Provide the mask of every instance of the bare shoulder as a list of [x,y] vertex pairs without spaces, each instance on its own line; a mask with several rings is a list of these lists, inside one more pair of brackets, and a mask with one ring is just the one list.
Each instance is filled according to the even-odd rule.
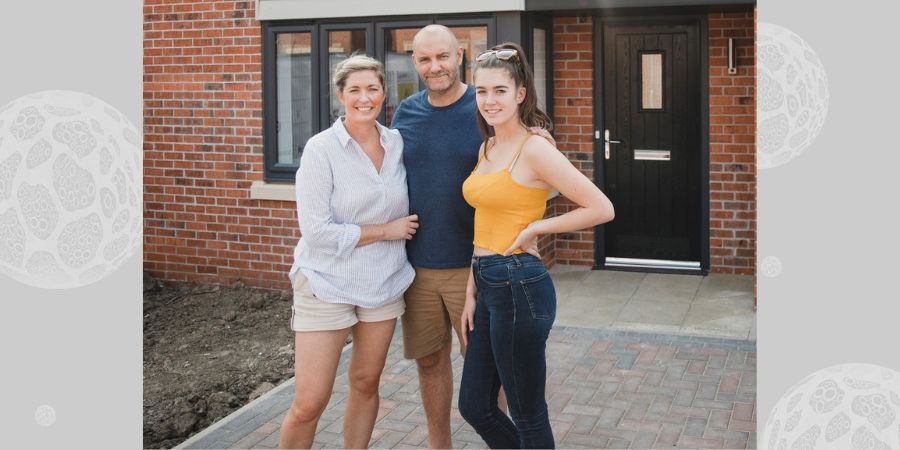
[[562,156],[561,152],[545,138],[538,136],[533,136],[527,140],[522,150],[523,155],[530,159],[541,161],[545,161],[555,159]]

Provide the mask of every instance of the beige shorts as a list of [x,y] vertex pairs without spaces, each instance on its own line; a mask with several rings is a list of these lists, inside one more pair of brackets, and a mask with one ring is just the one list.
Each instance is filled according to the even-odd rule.
[[366,308],[348,304],[323,302],[310,290],[308,279],[299,271],[295,277],[293,289],[293,300],[291,322],[291,328],[295,331],[325,331],[342,329],[354,326],[357,322],[378,322],[397,318],[404,314],[405,306],[402,296],[393,302],[381,307],[373,308]]
[[417,267],[415,280],[405,294],[406,311],[402,318],[404,349],[404,357],[408,359],[417,359],[431,354],[452,343],[451,328],[455,331],[460,341],[460,354],[465,355],[465,348],[462,344],[460,332],[460,321],[465,299],[465,294],[470,268],[430,269]]

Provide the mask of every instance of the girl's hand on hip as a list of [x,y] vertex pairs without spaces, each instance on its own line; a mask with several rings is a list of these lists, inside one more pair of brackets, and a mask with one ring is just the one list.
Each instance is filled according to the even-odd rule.
[[538,249],[538,235],[534,231],[530,224],[518,235],[516,239],[506,251],[504,251],[503,256],[508,256],[517,249],[520,249],[526,253],[528,253],[540,259],[540,255]]

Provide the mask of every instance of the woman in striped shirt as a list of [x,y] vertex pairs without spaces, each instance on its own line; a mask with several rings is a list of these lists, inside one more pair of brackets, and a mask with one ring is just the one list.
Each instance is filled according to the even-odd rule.
[[403,294],[414,278],[414,271],[406,258],[405,241],[412,238],[418,227],[417,216],[409,215],[406,175],[402,162],[403,143],[398,131],[388,129],[376,121],[385,98],[385,77],[382,63],[367,56],[357,54],[336,65],[333,81],[345,114],[328,129],[312,137],[304,148],[296,178],[297,211],[302,236],[295,250],[295,261],[290,274],[294,289],[291,325],[295,333],[295,397],[281,427],[280,448],[311,448],[318,420],[330,399],[342,349],[349,333],[353,332],[353,346],[349,369],[350,388],[344,418],[344,447],[365,448],[370,440],[379,406],[378,385],[397,319],[404,311]]

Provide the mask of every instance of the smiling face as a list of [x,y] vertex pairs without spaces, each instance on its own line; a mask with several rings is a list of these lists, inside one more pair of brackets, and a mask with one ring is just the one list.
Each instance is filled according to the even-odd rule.
[[496,127],[511,120],[519,121],[518,112],[519,104],[524,100],[526,91],[524,87],[517,87],[513,79],[507,70],[500,68],[484,68],[476,71],[474,79],[477,105],[480,113],[489,126]]
[[412,55],[413,63],[418,73],[423,80],[428,91],[440,94],[450,91],[459,81],[459,67],[462,62],[462,56],[463,52],[452,35],[448,35],[449,31],[437,30],[428,30],[414,40],[414,50]]
[[346,113],[345,120],[353,122],[360,122],[375,121],[380,112],[385,96],[385,92],[375,71],[369,70],[364,70],[351,73],[347,76],[344,88],[338,92],[338,100],[344,107]]

